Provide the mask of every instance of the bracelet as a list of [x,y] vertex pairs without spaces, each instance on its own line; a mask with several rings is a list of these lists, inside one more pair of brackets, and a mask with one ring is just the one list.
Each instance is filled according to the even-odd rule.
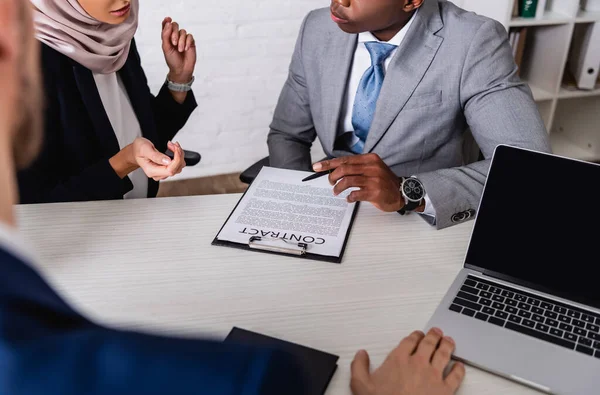
[[169,80],[168,76],[166,81],[168,89],[175,92],[188,92],[192,90],[192,86],[195,80],[195,77],[193,76],[190,82],[185,84],[177,83],[174,82]]

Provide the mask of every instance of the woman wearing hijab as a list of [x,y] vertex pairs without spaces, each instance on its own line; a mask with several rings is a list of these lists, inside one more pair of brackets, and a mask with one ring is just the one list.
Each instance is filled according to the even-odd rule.
[[[169,72],[165,83],[156,97],[151,94],[133,38],[138,26],[139,0],[31,0],[33,7],[36,35],[40,42],[45,93],[45,139],[41,156],[31,167],[19,173],[19,188],[23,203],[37,203],[155,197],[158,189],[158,182],[181,172],[185,164],[183,151],[179,144],[170,141],[185,124],[197,105],[191,88],[196,60],[195,39],[168,17],[162,23],[162,46]],[[173,160],[163,153],[168,149],[173,152]]]

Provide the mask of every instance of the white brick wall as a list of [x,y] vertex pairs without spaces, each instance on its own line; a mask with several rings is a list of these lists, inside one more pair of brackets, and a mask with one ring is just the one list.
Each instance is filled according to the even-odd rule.
[[[165,16],[170,16],[196,37],[199,57],[196,72],[196,83],[194,89],[199,106],[185,128],[176,138],[186,148],[200,152],[203,157],[201,164],[193,168],[186,168],[179,178],[187,178],[241,171],[268,154],[266,139],[274,108],[286,76],[300,24],[304,16],[312,9],[328,6],[330,2],[325,0],[141,0],[140,25],[136,38],[144,66],[152,91],[156,93],[164,81],[167,71],[160,45],[161,22]],[[323,155],[320,144],[315,143],[314,158],[318,159]]]

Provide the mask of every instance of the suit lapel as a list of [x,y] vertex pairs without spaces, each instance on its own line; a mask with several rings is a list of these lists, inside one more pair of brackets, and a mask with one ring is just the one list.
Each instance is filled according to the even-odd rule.
[[145,81],[139,76],[143,75],[143,70],[139,70],[138,63],[134,61],[133,57],[138,55],[132,49],[127,61],[119,73],[127,92],[129,98],[141,128],[144,137],[153,142],[158,142],[158,137],[154,121],[152,106],[149,97],[148,88]]
[[111,156],[117,153],[120,149],[118,141],[102,102],[92,72],[88,69],[78,64],[74,64],[73,69],[77,85],[84,103],[87,109],[93,124],[93,128],[105,154]]
[[324,65],[322,85],[322,98],[323,114],[325,114],[325,124],[327,128],[320,136],[323,145],[328,153],[333,153],[335,141],[337,137],[343,101],[344,98],[357,43],[358,36],[344,33],[340,31],[330,35],[324,58],[329,62]]
[[379,98],[373,122],[365,144],[364,153],[371,152],[385,134],[404,107],[421,81],[432,62],[443,41],[442,37],[435,35],[443,26],[438,7],[438,0],[427,0],[419,11],[406,37],[389,65]]
[[[113,155],[120,150],[119,144],[99,94],[92,72],[88,69],[74,62],[73,68],[77,85],[94,126],[94,130],[107,155]],[[122,69],[118,72],[122,80],[141,128],[144,137],[153,142],[158,142],[158,137],[153,118],[153,113],[146,83],[140,76],[143,70],[137,70],[136,62],[131,57],[135,55],[132,52]]]

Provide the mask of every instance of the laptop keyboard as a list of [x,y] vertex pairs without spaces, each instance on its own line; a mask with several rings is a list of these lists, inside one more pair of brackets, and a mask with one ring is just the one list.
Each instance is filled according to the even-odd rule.
[[459,291],[449,309],[454,312],[478,319],[499,326],[600,359],[600,315],[505,286],[477,278],[472,276],[468,276]]

